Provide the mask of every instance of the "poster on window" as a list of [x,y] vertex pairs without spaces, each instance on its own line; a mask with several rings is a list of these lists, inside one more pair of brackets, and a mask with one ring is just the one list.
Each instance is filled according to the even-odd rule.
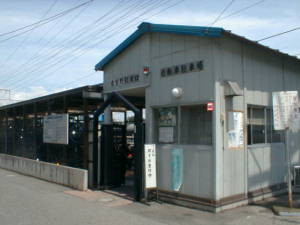
[[243,120],[243,112],[239,112],[233,111],[235,112],[228,112],[228,148],[231,149],[243,149],[244,147],[244,139]]
[[165,127],[176,126],[176,108],[174,107],[171,107],[167,108],[162,108],[158,110],[159,112],[159,116],[158,120],[159,124],[159,127]]

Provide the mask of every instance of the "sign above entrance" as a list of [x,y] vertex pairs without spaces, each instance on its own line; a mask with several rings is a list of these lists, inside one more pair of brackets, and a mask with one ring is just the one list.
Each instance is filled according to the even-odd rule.
[[116,86],[120,86],[126,84],[134,83],[139,82],[140,78],[140,75],[138,74],[132,74],[134,75],[129,75],[118,78],[111,81],[110,84],[112,87]]

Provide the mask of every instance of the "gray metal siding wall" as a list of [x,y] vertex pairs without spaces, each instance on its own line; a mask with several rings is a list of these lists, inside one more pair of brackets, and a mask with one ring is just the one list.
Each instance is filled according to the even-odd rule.
[[[250,46],[229,38],[223,38],[215,44],[215,51],[220,54],[215,58],[216,64],[222,68],[217,70],[217,76],[219,80],[229,80],[236,81],[244,91],[244,101],[241,101],[240,107],[243,109],[245,118],[245,133],[247,124],[247,104],[266,106],[272,107],[272,92],[286,90],[300,90],[300,66],[288,59],[283,59],[282,57],[253,46]],[[246,146],[245,150],[228,150],[226,138],[224,142],[225,147],[224,151],[219,151],[224,162],[216,169],[221,172],[223,186],[217,188],[219,198],[222,198],[243,193],[256,190],[260,188],[284,182],[284,177],[286,169],[285,165],[284,148],[284,144],[269,144]],[[293,164],[300,163],[299,133],[292,134],[291,140]],[[221,104],[222,112],[225,113],[225,100],[223,95]]]
[[[139,39],[132,45],[127,49],[115,58],[104,68],[105,72],[104,81],[104,91],[105,93],[113,91],[119,91],[134,88],[147,86],[149,81],[149,77],[143,75],[143,67],[150,65],[149,58],[149,54],[150,42],[149,35],[144,35]],[[124,84],[120,84],[116,86],[111,86],[111,81],[126,76],[134,75],[139,73],[140,77],[139,82],[135,82]]]
[[[220,118],[216,120],[216,125],[219,129],[215,129],[216,135],[216,154],[218,154],[216,157],[218,161],[215,165],[216,167],[216,200],[226,197],[245,193],[246,188],[245,171],[246,173],[245,161],[247,156],[245,150],[231,150],[227,149],[227,136],[226,138],[227,131],[226,124],[227,112],[229,108],[225,100],[223,82],[225,80],[232,80],[237,82],[243,88],[243,73],[242,50],[241,45],[234,40],[221,38],[215,41],[214,46],[214,57],[216,80],[216,90],[219,89],[216,93],[216,98],[219,98],[219,105],[220,111],[219,113],[223,115],[225,122],[224,126],[222,126]],[[237,106],[237,109],[243,110],[243,104]],[[224,144],[222,140],[224,136]]]
[[[128,90],[144,86],[146,90],[146,143],[155,143],[154,134],[155,131],[153,111],[153,107],[166,106],[177,106],[183,104],[200,104],[206,101],[214,99],[214,82],[212,52],[212,40],[207,38],[159,33],[153,33],[144,35],[105,67],[104,86],[104,92]],[[171,150],[174,148],[182,148],[184,151],[184,175],[183,184],[179,192],[190,195],[207,198],[214,198],[214,171],[213,154],[213,146],[185,145],[173,144],[175,145],[157,145],[158,184],[159,188],[166,190],[172,191],[171,184]],[[193,62],[199,60],[204,60],[204,71],[181,74],[163,78],[159,75],[162,68]],[[123,75],[127,75],[137,73],[143,76],[141,82],[115,87],[110,87],[110,81]],[[181,99],[174,99],[171,95],[171,90],[175,87],[181,87],[184,93]],[[142,69],[145,65],[150,65],[150,74],[148,78],[142,75]]]
[[184,158],[183,183],[179,191],[180,192],[188,195],[206,198],[211,198],[214,194],[213,187],[213,179],[212,174],[213,170],[212,155],[213,150],[212,146],[204,146],[182,145],[157,145],[157,157],[158,173],[157,177],[159,188],[166,190],[172,191],[172,187],[171,160],[171,150],[175,148],[180,148],[184,150]]
[[[147,114],[147,141],[150,143],[156,143],[153,111],[153,107],[177,106],[187,104],[200,104],[206,101],[214,99],[214,80],[212,54],[212,40],[208,38],[202,38],[190,36],[176,35],[160,33],[152,33],[151,38],[151,86],[147,88],[146,94]],[[183,149],[184,159],[184,173],[183,184],[179,191],[181,193],[199,197],[214,199],[214,165],[213,157],[214,155],[213,146],[170,144],[159,144],[157,147],[158,163],[157,161],[158,171],[158,186],[162,189],[172,191],[171,184],[171,150],[175,148]],[[166,77],[160,77],[160,70],[163,68],[193,62],[199,60],[203,60],[204,64],[204,71],[174,75]],[[181,87],[183,90],[183,96],[179,99],[174,99],[171,94],[171,90],[176,87]]]
[[[176,105],[181,104],[198,103],[200,102],[214,99],[214,85],[213,66],[211,54],[211,44],[212,40],[209,38],[202,38],[191,36],[176,35],[160,33],[153,33],[151,43],[151,96],[147,96],[147,100],[151,106],[167,105],[174,104]],[[204,70],[199,72],[193,72],[165,77],[160,77],[160,69],[168,67],[178,65],[185,63],[194,62],[194,61],[203,60],[204,64]],[[184,93],[181,99],[177,99],[172,98],[171,91],[175,87],[181,87]]]

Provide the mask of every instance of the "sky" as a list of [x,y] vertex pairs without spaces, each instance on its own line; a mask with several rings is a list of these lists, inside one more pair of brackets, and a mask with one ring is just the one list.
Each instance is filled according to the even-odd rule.
[[[139,24],[144,21],[154,23],[221,27],[234,33],[255,41],[300,26],[300,0],[285,1],[273,0],[109,0],[9,0],[0,0],[0,104],[7,104],[81,86],[99,83],[103,81],[103,72],[94,72],[94,66],[136,29]],[[300,29],[259,43],[292,55],[300,54]],[[15,32],[15,30],[35,23],[37,24]],[[64,14],[60,13],[78,6],[78,7]]]

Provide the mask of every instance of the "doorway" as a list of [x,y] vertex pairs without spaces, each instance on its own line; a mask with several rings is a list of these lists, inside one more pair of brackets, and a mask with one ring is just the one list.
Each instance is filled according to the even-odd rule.
[[[143,167],[144,136],[144,129],[142,111],[141,107],[138,107],[131,102],[137,102],[130,97],[126,97],[117,92],[114,92],[109,95],[107,99],[99,109],[94,114],[94,118],[93,125],[94,129],[93,136],[93,159],[100,159],[98,163],[93,163],[93,177],[94,183],[100,190],[114,190],[123,194],[126,194],[134,200],[139,201],[144,197]],[[131,134],[126,122],[123,124],[101,124],[101,134],[99,139],[98,134],[99,116],[103,113],[105,108],[109,106],[116,106],[120,107],[120,105],[128,110],[132,111],[134,116],[133,122],[134,128]]]

